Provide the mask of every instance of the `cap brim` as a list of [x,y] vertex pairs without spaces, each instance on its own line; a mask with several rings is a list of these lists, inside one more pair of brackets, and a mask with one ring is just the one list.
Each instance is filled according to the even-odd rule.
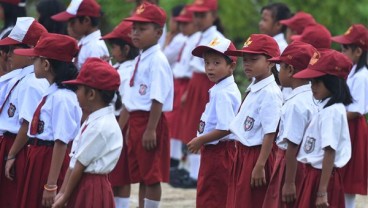
[[268,59],[268,61],[272,62],[273,63],[280,63],[284,61],[281,59],[281,56],[278,57],[276,57]]
[[149,19],[137,16],[132,16],[124,19],[125,21],[136,22],[145,22],[152,23],[153,21]]
[[22,43],[11,38],[7,37],[1,40],[0,41],[0,45],[13,45],[22,44]]
[[36,54],[34,49],[33,48],[31,49],[16,49],[15,48],[14,53],[18,55],[24,56],[35,57],[40,55]]
[[351,41],[346,38],[345,36],[341,35],[340,36],[336,36],[332,37],[331,38],[332,41],[340,44],[351,44]]
[[178,22],[193,22],[193,19],[182,17],[175,17],[174,20]]
[[323,72],[310,69],[306,68],[308,69],[305,69],[293,75],[294,78],[307,79],[320,77],[324,75],[325,75],[327,74]]
[[[214,49],[207,46],[200,46],[196,47],[192,52],[192,55],[198,57],[202,58],[203,57],[203,53],[204,53],[210,50],[217,51],[218,53],[218,51]],[[220,51],[219,53],[221,53]]]
[[206,12],[211,11],[211,9],[207,7],[199,6],[193,5],[195,6],[190,6],[188,7],[188,11],[195,12]]
[[81,81],[76,79],[76,80],[63,81],[62,83],[68,85],[80,85],[85,84]]
[[235,50],[231,51],[231,50],[225,52],[225,55],[232,56],[239,56],[239,57],[243,56],[244,53],[253,54],[265,54],[262,52],[256,52],[249,50],[245,50],[241,49],[243,50]]
[[286,20],[282,20],[278,21],[283,25],[284,25],[288,26],[291,25],[292,21],[293,20],[287,19]]
[[291,38],[292,40],[297,41],[301,41],[302,37],[301,35],[292,35]]
[[56,21],[62,22],[67,21],[72,18],[76,17],[76,15],[73,15],[65,11],[60,13],[59,13],[55,15],[51,16],[51,20],[52,19]]
[[120,39],[121,39],[121,37],[117,37],[117,36],[111,33],[109,33],[105,35],[100,38],[100,40],[115,39],[115,38]]

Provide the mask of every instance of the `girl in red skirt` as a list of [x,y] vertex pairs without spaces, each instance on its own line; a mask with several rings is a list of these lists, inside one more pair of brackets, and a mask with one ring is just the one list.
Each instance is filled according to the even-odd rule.
[[76,92],[79,104],[83,112],[89,114],[87,118],[83,123],[79,132],[73,143],[70,156],[71,156],[69,167],[62,186],[58,194],[52,207],[64,207],[67,203],[67,207],[115,207],[111,185],[109,182],[107,174],[112,171],[116,164],[120,155],[122,146],[122,134],[114,114],[113,108],[110,104],[119,87],[120,83],[119,73],[113,67],[103,60],[96,58],[89,58],[83,65],[79,74],[75,80],[67,81],[63,82],[64,84],[77,85],[77,90]]
[[332,41],[342,44],[342,53],[348,56],[354,65],[347,79],[347,85],[348,85],[353,98],[353,103],[347,106],[346,108],[352,146],[352,158],[341,171],[344,183],[345,199],[345,204],[347,208],[351,208],[355,207],[355,194],[367,195],[368,185],[368,139],[368,129],[364,114],[368,114],[368,66],[367,62],[368,40],[368,31],[363,24],[357,24],[351,26],[345,34],[343,35],[332,37]]
[[300,42],[292,42],[283,52],[280,57],[270,59],[271,62],[279,63],[281,67],[279,75],[281,87],[290,87],[293,91],[286,97],[285,102],[282,108],[282,112],[280,122],[279,133],[276,142],[278,147],[275,164],[269,185],[263,205],[264,208],[272,208],[293,207],[296,196],[301,184],[299,184],[303,177],[303,166],[297,163],[296,156],[305,131],[312,117],[316,111],[316,106],[313,101],[312,92],[308,80],[292,78],[292,75],[306,68],[311,58],[317,51],[314,47],[308,44]]
[[226,51],[226,55],[243,56],[243,64],[246,76],[254,79],[246,91],[246,96],[238,113],[230,125],[230,130],[236,137],[236,151],[233,164],[231,168],[231,175],[229,182],[227,201],[226,207],[262,207],[263,202],[272,171],[274,157],[271,152],[275,136],[281,113],[282,101],[282,94],[273,74],[277,71],[274,63],[271,63],[268,59],[280,55],[279,48],[275,40],[271,36],[260,34],[253,34],[247,40],[241,50]]
[[62,81],[69,80],[75,78],[78,72],[72,61],[73,57],[77,54],[78,50],[77,42],[69,36],[47,33],[41,37],[35,48],[29,49],[16,49],[13,53],[24,56],[35,57],[34,65],[35,69],[35,76],[38,78],[45,78],[50,84],[50,86],[43,95],[43,97],[35,111],[31,122],[28,129],[29,143],[29,147],[26,162],[26,168],[25,179],[20,197],[21,201],[20,207],[50,207],[54,201],[57,192],[58,186],[61,186],[69,161],[69,157],[66,157],[67,145],[77,135],[80,125],[80,121],[82,113],[78,105],[77,98],[74,92],[63,85]]
[[351,145],[347,120],[345,105],[352,103],[352,98],[345,80],[350,72],[352,65],[351,61],[344,55],[334,50],[327,49],[316,53],[311,59],[309,63],[308,68],[297,73],[292,77],[302,79],[311,79],[313,96],[318,102],[318,112],[313,117],[304,135],[300,150],[296,160],[306,164],[305,176],[302,181],[301,190],[298,195],[295,204],[298,208],[321,207],[345,207],[343,186],[340,174],[340,168],[344,166],[350,160],[351,154]]

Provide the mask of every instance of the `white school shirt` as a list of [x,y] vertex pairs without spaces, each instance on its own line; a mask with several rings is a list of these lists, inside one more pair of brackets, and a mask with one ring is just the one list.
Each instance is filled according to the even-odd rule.
[[270,76],[256,83],[252,82],[248,88],[249,93],[242,104],[240,110],[233,120],[230,124],[230,131],[236,136],[234,138],[246,146],[254,146],[261,145],[265,134],[276,132],[277,127],[281,116],[282,98],[282,94],[279,87],[276,83],[273,75]]
[[[136,111],[150,111],[153,99],[163,104],[162,112],[172,111],[173,105],[173,99],[174,95],[173,90],[173,76],[172,71],[166,58],[162,51],[160,50],[160,46],[157,44],[144,51],[140,54],[140,60],[135,76],[134,80],[134,84],[131,88],[130,86],[125,90],[123,98],[123,103],[129,112]],[[139,58],[139,56],[135,58],[134,67]]]
[[84,172],[95,174],[106,174],[112,171],[117,163],[118,159],[119,159],[122,148],[123,137],[119,126],[114,115],[112,106],[108,106],[100,109],[90,114],[86,120],[82,125],[75,139],[74,139],[70,155],[71,159],[70,160],[69,168],[73,169],[77,160],[86,168]]
[[9,132],[15,134],[17,134],[22,123],[24,118],[27,122],[31,122],[34,113],[44,93],[49,86],[48,80],[44,79],[38,79],[35,77],[33,64],[22,69],[22,71],[17,76],[10,80],[7,86],[6,95],[7,95],[16,82],[21,79],[17,86],[15,87],[6,103],[2,112],[0,115],[0,132]]
[[177,62],[179,54],[187,39],[188,38],[181,33],[178,33],[178,34],[174,36],[171,42],[165,47],[163,51],[169,62],[171,68],[173,68],[174,64]]
[[365,67],[361,68],[357,73],[355,73],[357,65],[354,65],[348,76],[347,80],[347,84],[350,90],[353,99],[353,103],[347,106],[346,109],[349,112],[355,112],[359,113],[363,115],[368,113],[368,69]]
[[278,45],[280,50],[280,55],[283,52],[288,45],[285,38],[283,33],[280,33],[274,36],[273,37],[274,40],[276,41]]
[[78,54],[77,63],[77,67],[80,71],[82,65],[86,60],[87,58],[94,57],[100,58],[105,57],[110,57],[109,52],[105,43],[104,40],[100,40],[101,36],[101,34],[100,30],[98,30],[88,35],[81,38],[78,44],[81,49],[80,50]]
[[165,23],[163,27],[163,32],[159,40],[158,39],[158,43],[160,47],[160,49],[163,49],[164,48],[167,34],[167,24]]
[[279,148],[286,150],[287,148],[287,140],[295,144],[300,145],[304,135],[305,131],[311,120],[313,116],[317,111],[317,106],[315,103],[311,89],[311,84],[306,84],[308,85],[303,85],[294,89],[286,100],[283,106],[282,105],[280,124],[279,129],[279,133],[276,142]]
[[[196,45],[208,45],[215,37],[224,38],[224,36],[218,31],[216,26],[212,26],[205,31],[201,33],[201,36],[198,44]],[[190,66],[192,67],[192,71],[200,73],[205,73],[205,69],[204,62],[203,58],[195,57],[194,56],[190,62]]]
[[[197,132],[197,137],[208,133],[214,130],[229,130],[229,124],[234,118],[240,106],[241,102],[241,94],[235,82],[233,75],[231,75],[213,86],[209,91],[210,97],[209,101],[206,105],[205,110],[202,115]],[[217,144],[220,140],[232,138],[228,136],[227,136],[215,141],[206,144]]]
[[328,107],[323,108],[329,100],[329,98],[318,104],[318,112],[313,117],[305,133],[297,158],[297,160],[303,163],[309,164],[315,168],[322,169],[322,165],[324,154],[324,148],[329,146],[335,150],[335,154],[334,167],[341,168],[348,162],[351,157],[351,144],[346,112],[344,105],[340,103],[334,104]]
[[6,95],[6,90],[8,82],[15,77],[19,75],[22,70],[23,69],[15,69],[4,75],[0,77],[0,106],[2,105],[5,99],[7,94]]
[[174,64],[173,71],[174,78],[191,78],[192,76],[192,69],[190,66],[190,62],[194,57],[192,54],[193,49],[198,45],[201,36],[201,32],[197,32],[187,37],[185,44],[185,45],[182,52],[180,60]]
[[72,91],[67,89],[59,89],[56,83],[53,83],[45,92],[42,97],[47,96],[46,100],[40,111],[40,119],[37,134],[33,135],[30,134],[31,125],[29,125],[27,135],[30,137],[34,137],[42,140],[51,141],[59,140],[66,144],[73,140],[79,131],[82,114],[82,112],[78,102],[76,94]]

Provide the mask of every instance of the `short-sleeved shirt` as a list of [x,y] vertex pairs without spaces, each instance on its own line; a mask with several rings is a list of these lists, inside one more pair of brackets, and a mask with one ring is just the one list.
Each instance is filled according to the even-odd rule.
[[256,83],[252,82],[247,90],[248,94],[241,106],[240,110],[233,120],[230,125],[230,131],[235,135],[235,139],[239,141],[246,146],[254,146],[261,145],[263,142],[264,134],[275,133],[281,116],[282,98],[282,94],[277,84],[273,75],[270,76]]
[[123,137],[119,126],[114,115],[112,106],[108,106],[91,113],[82,125],[73,143],[70,155],[71,158],[69,166],[72,170],[73,169],[77,160],[86,168],[84,172],[96,174],[105,174],[111,172],[114,168],[119,158],[122,147]]
[[178,34],[174,36],[171,42],[165,47],[163,51],[169,62],[171,68],[173,68],[174,65],[177,60],[183,46],[187,39],[188,38],[181,33],[178,33]]
[[79,70],[83,64],[86,60],[87,58],[94,57],[100,58],[105,57],[110,57],[109,52],[104,40],[100,40],[101,36],[101,34],[100,30],[98,30],[88,35],[81,38],[78,44],[80,48],[78,55],[77,62],[77,66]]
[[[197,137],[208,133],[214,130],[229,130],[229,124],[234,118],[239,109],[241,102],[241,95],[239,90],[236,84],[233,76],[229,76],[215,85],[209,90],[210,98],[209,103],[206,104],[205,110],[202,114],[197,133]],[[231,137],[227,136],[217,140],[206,144],[217,144],[220,140],[233,138]]]
[[278,45],[280,50],[280,55],[283,52],[288,45],[285,38],[283,33],[280,33],[278,34],[273,37],[275,41],[276,41]]
[[348,112],[355,112],[359,113],[363,115],[368,113],[368,69],[365,67],[361,68],[357,73],[356,70],[356,66],[358,65],[354,65],[351,71],[348,76],[347,80],[347,84],[350,90],[353,99],[353,103],[347,106],[346,108]]
[[82,114],[76,95],[73,91],[65,89],[59,89],[55,83],[48,88],[43,96],[47,96],[46,100],[40,111],[40,116],[37,134],[33,135],[30,134],[30,129],[31,125],[29,125],[28,133],[27,133],[29,137],[35,137],[43,140],[52,141],[59,140],[66,144],[73,140],[79,131]]
[[6,90],[8,82],[15,77],[20,73],[22,69],[16,69],[0,77],[0,106],[2,105],[6,97]]
[[128,60],[122,63],[121,63],[118,69],[119,77],[120,75],[121,84],[119,88],[119,91],[122,97],[124,96],[125,92],[125,90],[129,87],[129,83],[133,73],[135,65],[135,61],[133,60]]
[[[216,26],[212,26],[207,29],[207,30],[202,32],[200,38],[199,43],[196,45],[207,45],[216,37],[223,38],[224,36],[218,31]],[[200,73],[205,73],[205,69],[204,62],[203,58],[195,57],[193,57],[190,62],[190,66],[192,67],[192,71]]]
[[[140,54],[140,60],[134,79],[134,85],[127,87],[124,93],[123,99],[123,103],[129,112],[136,111],[150,111],[153,99],[163,104],[162,111],[171,111],[173,107],[173,76],[172,71],[166,58],[162,51],[160,50],[160,46],[157,44],[144,51]],[[135,67],[137,60],[138,62],[139,57],[136,57],[134,65]]]
[[339,168],[344,166],[349,160],[351,156],[351,144],[345,107],[343,104],[339,103],[323,108],[329,100],[329,98],[319,104],[318,110],[319,112],[314,115],[305,133],[300,149],[297,160],[303,163],[309,164],[315,168],[322,169],[322,164],[324,156],[324,148],[330,146],[335,152],[334,168],[335,167]]
[[286,100],[283,106],[282,105],[280,124],[279,129],[279,133],[276,142],[279,148],[286,150],[287,148],[287,140],[295,144],[300,145],[304,135],[306,129],[311,120],[313,115],[317,112],[317,104],[315,103],[311,89],[311,84],[306,84],[308,85],[303,85],[294,89]]

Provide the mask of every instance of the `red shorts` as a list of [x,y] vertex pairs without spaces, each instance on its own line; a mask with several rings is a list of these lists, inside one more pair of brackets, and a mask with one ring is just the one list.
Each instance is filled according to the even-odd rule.
[[361,117],[348,121],[352,148],[352,153],[351,158],[347,164],[341,169],[341,175],[343,179],[345,193],[354,194],[367,195],[368,184],[367,179],[368,181],[368,129],[366,121],[364,116],[359,116]]
[[94,174],[84,173],[81,178],[77,186],[74,190],[67,204],[67,208],[86,207],[96,207],[103,208],[107,207],[111,208],[115,207],[114,197],[112,190],[111,185],[108,179],[108,176],[104,174]]
[[150,185],[161,182],[169,182],[170,154],[170,143],[166,119],[163,113],[156,128],[156,133],[157,145],[155,149],[148,151],[143,147],[142,140],[149,118],[149,112],[141,111],[130,112],[128,122],[129,134],[127,138],[128,161],[131,183],[143,183],[146,185]]
[[0,207],[17,207],[20,198],[17,196],[18,192],[23,190],[22,184],[24,179],[27,153],[27,146],[21,149],[16,156],[14,168],[15,172],[14,180],[12,181],[5,177],[5,168],[6,162],[4,159],[7,157],[16,137],[15,134],[6,133],[4,136],[0,136]]
[[197,196],[196,207],[200,208],[213,207],[226,207],[227,193],[228,182],[230,177],[230,170],[233,162],[233,158],[235,153],[235,141],[222,141],[215,145],[205,145],[201,150],[201,160],[198,179],[197,192]]
[[197,135],[198,125],[199,125],[201,116],[205,109],[205,105],[209,102],[209,89],[215,84],[210,81],[205,73],[198,73],[194,72],[188,86],[188,92],[186,101],[183,107],[181,123],[181,131],[179,139],[183,141],[185,144],[192,140]]
[[[315,206],[317,195],[318,189],[320,181],[322,170],[314,168],[310,165],[306,165],[305,172],[305,176],[302,181],[301,190],[298,195],[295,203],[296,207],[300,208],[304,208],[317,207]],[[329,207],[336,208],[345,208],[344,195],[343,186],[339,171],[339,170],[334,168],[329,181],[327,190]]]
[[[262,187],[254,188],[251,187],[251,177],[253,169],[258,159],[261,149],[261,145],[250,147],[244,145],[239,142],[236,142],[236,151],[233,164],[231,170],[231,175],[228,188],[227,204],[226,207],[228,208],[251,207],[262,207],[265,196],[267,189],[268,184]],[[264,167],[266,180],[269,183],[272,172],[272,168],[274,163],[274,158],[273,153],[271,153]]]

